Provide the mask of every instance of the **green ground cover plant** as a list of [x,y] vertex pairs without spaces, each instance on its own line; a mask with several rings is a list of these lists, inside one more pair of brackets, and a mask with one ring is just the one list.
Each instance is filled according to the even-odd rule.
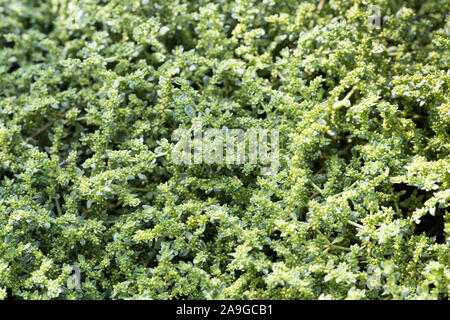
[[[450,2],[446,0],[372,1],[208,0],[0,0],[0,299],[449,299],[450,191],[450,105],[449,88]],[[200,164],[186,165],[173,162],[173,131],[190,128],[195,119],[208,128],[279,129],[279,170],[271,175],[260,175],[260,165]],[[69,287],[73,265],[81,272],[81,288]]]

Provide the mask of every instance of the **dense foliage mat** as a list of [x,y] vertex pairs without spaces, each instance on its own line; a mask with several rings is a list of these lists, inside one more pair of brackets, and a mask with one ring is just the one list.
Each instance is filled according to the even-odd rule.
[[[450,191],[449,0],[376,1],[188,0],[0,0],[0,298],[7,299],[261,299],[449,299]],[[178,128],[190,129],[194,120],[201,120],[204,128],[279,129],[280,165],[276,174],[260,175],[260,164],[175,164],[171,135]],[[81,270],[81,289],[67,287],[72,265]]]

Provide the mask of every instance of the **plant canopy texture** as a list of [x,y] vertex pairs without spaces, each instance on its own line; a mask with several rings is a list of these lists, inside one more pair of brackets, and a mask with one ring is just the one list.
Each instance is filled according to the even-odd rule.
[[[450,191],[450,98],[449,94],[450,4],[449,0],[351,0],[110,0],[0,0],[0,299],[449,299]],[[261,164],[176,164],[173,154],[176,143],[171,137],[176,129],[190,129],[194,121],[201,121],[203,128],[279,130],[279,167],[276,173],[260,175]],[[80,288],[69,287],[74,267],[80,269]]]

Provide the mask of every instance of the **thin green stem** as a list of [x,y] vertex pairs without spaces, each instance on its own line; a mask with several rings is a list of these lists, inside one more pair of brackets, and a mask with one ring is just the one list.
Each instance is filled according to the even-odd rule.
[[357,86],[354,86],[350,91],[344,98],[344,99],[339,102],[332,107],[336,110],[341,108],[345,105],[346,101],[348,101],[356,90],[357,88]]
[[315,229],[313,230],[316,230],[326,241],[328,245],[333,246],[330,240],[318,229],[313,228]]
[[168,152],[164,152],[166,153],[156,154],[155,154],[154,158],[155,156],[155,158],[164,156],[168,155]]
[[332,245],[332,247],[338,249],[346,251],[351,251],[351,249],[349,248],[344,247],[336,245]]
[[316,190],[321,194],[322,194],[322,189],[321,189],[312,181],[310,181],[311,184],[314,188]]
[[348,223],[358,228],[364,229],[363,228],[365,227],[361,225],[352,221],[348,220],[347,223]]
[[58,199],[56,197],[54,198],[57,211],[58,215],[58,216],[62,216],[62,210]]

